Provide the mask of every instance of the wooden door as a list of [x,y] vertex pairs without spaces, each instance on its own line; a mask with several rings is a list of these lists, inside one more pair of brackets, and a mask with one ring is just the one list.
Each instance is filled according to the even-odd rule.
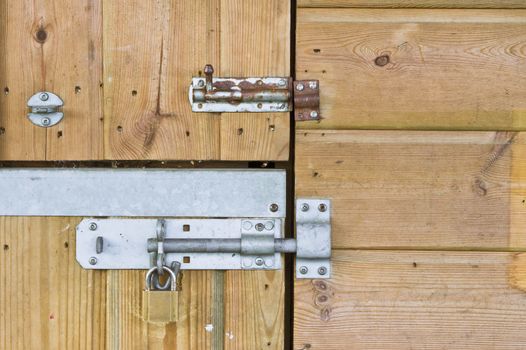
[[322,121],[296,124],[295,159],[296,195],[332,198],[333,276],[328,280],[296,280],[294,291],[294,349],[524,349],[526,342],[526,214],[526,133],[526,102],[522,91],[526,83],[526,9],[523,1],[423,1],[299,0],[297,13],[296,50],[296,74],[298,78],[320,79]]
[[[285,168],[289,157],[290,113],[236,114],[192,114],[187,95],[191,77],[201,75],[205,63],[214,64],[217,76],[289,76],[291,5],[289,0],[162,0],[158,1],[60,0],[0,0],[0,158],[3,166],[170,166],[187,167],[200,166],[247,167],[250,160],[277,161]],[[184,272],[180,322],[166,326],[147,324],[139,317],[144,271],[85,271],[75,261],[75,227],[82,218],[1,217],[0,226],[0,349],[280,349],[284,347],[284,272]],[[26,119],[26,101],[36,91],[51,90],[64,100],[64,121],[48,129],[35,126]],[[236,161],[210,164],[204,161]]]

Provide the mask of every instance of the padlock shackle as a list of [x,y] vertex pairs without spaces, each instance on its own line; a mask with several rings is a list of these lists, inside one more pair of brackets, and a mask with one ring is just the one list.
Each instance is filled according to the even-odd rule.
[[[176,291],[177,287],[177,280],[176,282],[177,277],[175,273],[168,267],[166,266],[162,266],[163,270],[167,272],[170,276],[171,282],[171,291]],[[146,272],[145,283],[145,289],[146,291],[155,290],[151,288],[151,282],[152,276],[154,272],[157,272],[157,267],[152,267],[154,268],[149,269],[147,273]]]

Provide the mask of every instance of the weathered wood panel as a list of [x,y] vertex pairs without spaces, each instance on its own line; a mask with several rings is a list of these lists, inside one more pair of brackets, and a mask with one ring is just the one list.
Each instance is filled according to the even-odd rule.
[[[221,76],[290,76],[290,0],[247,1],[228,0],[221,3]],[[221,160],[287,160],[289,155],[289,113],[223,113],[221,119]]]
[[525,134],[514,132],[446,132],[416,131],[297,131],[296,140],[296,196],[318,196],[331,198],[333,205],[333,243],[335,248],[392,248],[514,250],[526,249],[526,187]]
[[[36,160],[53,159],[72,160],[97,159],[102,157],[102,130],[101,90],[99,86],[102,74],[101,49],[102,40],[101,29],[102,15],[100,1],[79,1],[73,2],[61,0],[24,1],[10,0],[1,2],[0,7],[0,76],[0,84],[2,91],[0,95],[0,159],[13,160]],[[44,90],[52,91],[61,97],[65,103],[63,110],[65,114],[63,121],[56,126],[47,130],[33,125],[26,117],[27,111],[26,102],[34,93]]]
[[105,158],[120,159],[219,159],[219,119],[212,115],[192,113],[188,101],[188,85],[192,76],[197,74],[206,62],[216,63],[218,59],[219,27],[218,1],[134,1],[104,1],[104,44],[105,134]]
[[105,349],[105,329],[106,273],[102,271],[88,271],[82,269],[75,259],[75,227],[80,219],[74,218],[28,218],[0,217],[0,349]]
[[298,0],[298,7],[328,7],[332,8],[345,7],[384,8],[526,8],[526,3],[522,0],[408,0],[404,1],[400,0]]
[[276,271],[226,271],[225,286],[225,349],[235,349],[239,350],[250,349],[284,349],[284,298],[285,294],[284,283],[284,269]]
[[333,277],[329,280],[296,280],[295,293],[295,324],[294,349],[463,349],[522,349],[526,341],[526,300],[525,295],[526,267],[526,253],[386,251],[335,251],[333,261]]
[[289,113],[237,114],[214,114],[192,113],[187,94],[191,77],[201,74],[205,63],[213,63],[216,76],[289,75],[290,45],[290,1],[182,1],[174,2],[165,0],[158,2],[127,2],[125,12],[120,1],[105,3],[104,16],[105,30],[104,49],[105,115],[106,158],[122,159],[204,159],[245,160],[283,160],[288,158]]
[[347,129],[351,128],[370,129],[413,129],[520,130],[526,128],[526,102],[522,96],[522,89],[526,82],[526,10],[469,10],[323,9],[298,9],[297,29],[297,78],[320,79],[322,122],[298,123],[301,128]]

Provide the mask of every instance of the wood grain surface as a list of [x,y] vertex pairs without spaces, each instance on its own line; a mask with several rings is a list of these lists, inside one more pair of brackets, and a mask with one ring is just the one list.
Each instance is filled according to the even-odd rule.
[[526,253],[480,252],[362,251],[334,251],[333,262],[333,277],[329,280],[295,280],[295,323],[294,349],[360,349],[427,349],[432,350],[455,349],[522,349],[526,341],[526,311],[525,285],[526,277]]
[[337,8],[341,7],[374,8],[526,8],[526,3],[521,0],[297,0],[298,7],[320,7]]
[[11,217],[0,217],[0,348],[12,350],[41,349],[106,349],[104,338],[106,330],[106,271],[91,271],[82,269],[75,259],[75,228],[81,218],[55,218],[35,217],[31,218]]
[[296,186],[297,196],[327,197],[332,199],[333,248],[389,248],[519,250],[526,249],[526,192],[526,164],[524,156],[526,136],[522,133],[509,132],[354,131],[297,131],[296,138]]
[[[102,120],[102,98],[100,85],[102,77],[102,8],[100,0],[71,2],[63,0],[18,1],[11,0],[0,3],[0,98],[0,160],[81,160],[102,158],[103,145],[102,140],[103,125]],[[61,97],[64,102],[63,112],[65,116],[61,123],[47,129],[33,125],[27,118],[27,100],[38,91],[50,91]]]
[[409,129],[444,130],[523,130],[526,126],[526,104],[522,96],[522,87],[526,81],[526,10],[500,10],[346,9],[298,9],[297,32],[296,70],[299,79],[320,79],[322,122],[297,123],[299,128],[346,129]]

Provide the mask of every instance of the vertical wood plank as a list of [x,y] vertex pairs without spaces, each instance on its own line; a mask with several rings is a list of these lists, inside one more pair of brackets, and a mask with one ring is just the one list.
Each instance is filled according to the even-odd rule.
[[[226,0],[221,3],[221,66],[220,75],[225,76],[290,76],[290,1],[276,0],[263,1],[253,0],[248,1]],[[287,160],[289,153],[289,113],[223,113],[221,117],[221,160]]]
[[33,126],[26,118],[26,107],[27,99],[35,92],[43,89],[45,85],[42,68],[45,62],[42,52],[42,46],[34,36],[41,26],[41,19],[45,19],[39,7],[26,1],[9,0],[0,2],[0,25],[2,29],[0,33],[0,86],[2,90],[0,96],[0,159],[9,160],[45,160],[46,134],[44,129]]
[[219,120],[217,116],[192,113],[187,94],[191,77],[197,74],[207,61],[218,63],[219,23],[219,1],[168,1],[121,1],[104,2],[104,75],[105,97],[104,109],[105,121],[105,157],[113,159],[219,159]]
[[[102,71],[101,54],[101,33],[100,26],[102,18],[99,0],[91,1],[86,0],[73,2],[62,0],[16,1],[2,1],[0,18],[3,29],[0,35],[0,50],[2,58],[0,65],[0,84],[2,91],[0,98],[0,159],[17,160],[69,159],[79,160],[100,158],[102,154],[102,129],[100,105],[101,101],[99,84]],[[34,93],[44,90],[50,91],[62,97],[65,104],[63,109],[65,116],[61,123],[49,129],[34,126],[27,118],[27,101]]]
[[46,65],[45,70],[45,88],[59,95],[64,101],[64,119],[54,127],[46,129],[47,133],[46,160],[85,160],[102,159],[103,155],[102,70],[102,0],[84,0],[80,1],[58,0],[49,1],[49,16],[46,20],[49,44],[47,42],[41,46]]
[[235,349],[239,350],[250,349],[284,349],[284,267],[282,270],[262,271],[227,271],[225,281],[225,349]]
[[46,218],[0,217],[0,349],[104,349],[105,317],[105,285],[106,273],[102,271],[90,271],[82,269],[75,259],[75,227],[79,220],[75,218]]

